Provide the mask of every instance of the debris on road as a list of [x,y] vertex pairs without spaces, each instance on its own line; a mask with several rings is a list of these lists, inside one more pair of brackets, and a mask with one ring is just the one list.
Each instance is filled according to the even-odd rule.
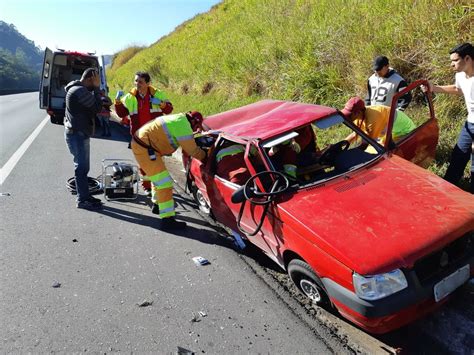
[[207,317],[207,313],[203,311],[200,311],[196,313],[193,312],[192,317],[190,321],[191,322],[200,322],[201,320],[201,318]]
[[73,239],[73,240],[71,241],[75,243],[79,241],[77,239]]
[[246,245],[241,236],[236,232],[232,230],[232,235],[234,238],[234,244],[241,250],[243,250],[246,246]]
[[201,266],[210,264],[210,262],[206,259],[200,256],[195,256],[197,257],[193,257],[192,259],[196,265]]
[[136,304],[140,307],[147,307],[152,305],[153,303],[153,301],[144,300],[142,303],[138,304]]
[[178,349],[176,353],[178,355],[193,355],[196,353],[192,351],[181,347],[179,346],[177,347]]
[[200,322],[201,320],[198,314],[193,313],[192,317],[190,321],[191,323],[196,322]]
[[54,280],[52,286],[54,288],[59,288],[61,287],[61,283],[57,282],[59,281]]

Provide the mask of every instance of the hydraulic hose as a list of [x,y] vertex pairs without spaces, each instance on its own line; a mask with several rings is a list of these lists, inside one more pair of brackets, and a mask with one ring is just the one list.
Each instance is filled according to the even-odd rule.
[[[89,192],[91,195],[100,193],[103,191],[101,182],[99,181],[100,177],[96,178],[88,177],[88,182]],[[75,177],[72,177],[67,180],[66,187],[71,193],[71,194],[76,195],[77,193],[75,181]]]

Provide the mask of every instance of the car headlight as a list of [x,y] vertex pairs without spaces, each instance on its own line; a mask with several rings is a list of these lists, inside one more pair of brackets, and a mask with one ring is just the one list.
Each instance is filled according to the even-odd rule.
[[399,268],[390,272],[382,274],[367,276],[363,276],[356,273],[353,274],[353,282],[357,296],[366,300],[377,300],[386,297],[399,291],[407,287],[407,282],[403,273]]

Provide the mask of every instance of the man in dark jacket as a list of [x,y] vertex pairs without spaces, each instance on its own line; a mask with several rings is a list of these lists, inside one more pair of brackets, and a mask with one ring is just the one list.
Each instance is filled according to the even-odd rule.
[[[384,56],[379,56],[374,59],[372,68],[375,73],[371,76],[370,76],[367,82],[367,96],[365,100],[365,105],[368,106],[382,105],[390,107],[394,95],[406,87],[407,87],[407,82],[394,69],[390,67],[388,58]],[[408,92],[398,99],[397,106],[398,109],[403,111],[407,108],[412,98],[410,92]]]
[[64,120],[65,132],[65,139],[73,158],[75,170],[75,183],[77,192],[76,207],[91,210],[96,210],[101,208],[102,204],[101,200],[91,196],[89,192],[87,175],[90,167],[90,137],[94,134],[95,117],[102,107],[101,95],[99,90],[100,82],[99,74],[96,68],[90,68],[85,70],[80,80],[70,82],[66,87],[66,111]]

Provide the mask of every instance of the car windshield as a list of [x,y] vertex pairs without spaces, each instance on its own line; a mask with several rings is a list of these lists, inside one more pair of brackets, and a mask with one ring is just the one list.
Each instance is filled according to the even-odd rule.
[[283,140],[275,137],[260,144],[272,169],[282,172],[292,181],[302,187],[306,187],[341,175],[364,166],[378,158],[384,151],[383,146],[367,137],[358,127],[347,121],[338,113],[316,121],[308,125],[286,133],[280,136],[288,138]]

